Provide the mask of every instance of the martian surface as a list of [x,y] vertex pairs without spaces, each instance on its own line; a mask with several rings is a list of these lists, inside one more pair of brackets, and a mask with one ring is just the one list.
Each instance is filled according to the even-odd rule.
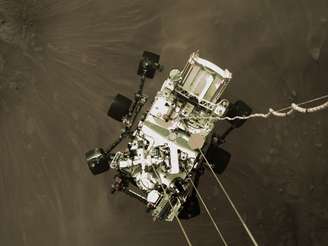
[[[223,96],[232,101],[243,100],[251,106],[254,112],[265,112],[271,107],[277,109],[328,94],[328,2],[324,0],[202,0],[171,0],[161,1],[139,0],[0,0],[0,246],[73,246],[188,245],[176,222],[154,222],[141,203],[121,193],[110,194],[113,171],[94,177],[88,169],[84,157],[85,152],[94,147],[107,147],[119,134],[121,124],[105,115],[115,94],[121,93],[132,98],[138,86],[137,66],[143,51],[147,50],[160,54],[164,71],[145,83],[145,92],[150,98],[154,96],[172,68],[182,68],[191,53],[198,49],[202,57],[232,72],[233,80]],[[328,235],[328,110],[310,114],[296,113],[287,118],[251,119],[242,127],[232,132],[223,147],[233,155],[230,163],[221,180],[259,244],[271,246],[327,246]],[[229,245],[253,245],[210,172],[206,172],[201,179],[199,189]],[[182,222],[193,245],[223,245],[203,207],[202,214],[194,219]]]

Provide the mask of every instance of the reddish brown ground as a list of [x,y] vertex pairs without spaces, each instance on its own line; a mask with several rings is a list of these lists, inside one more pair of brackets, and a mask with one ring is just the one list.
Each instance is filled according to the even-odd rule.
[[[148,96],[154,96],[170,69],[176,66],[181,68],[192,51],[200,49],[202,56],[233,72],[233,81],[225,95],[228,99],[244,99],[258,112],[272,106],[279,107],[326,94],[328,90],[328,3],[324,0],[311,1],[307,0],[250,0],[159,1],[141,0],[132,1],[86,0],[0,0],[0,229],[0,246],[30,246],[171,245],[185,245],[184,239],[175,223],[153,223],[150,216],[145,213],[143,205],[122,194],[111,196],[109,190],[112,173],[94,177],[90,174],[84,160],[85,151],[96,146],[107,146],[118,134],[120,125],[105,116],[108,106],[115,93],[124,93],[131,97],[137,86],[136,66],[142,50],[150,50],[161,54],[166,70],[152,81],[148,81],[145,88]],[[242,128],[231,134],[226,147],[232,154],[232,160],[222,180],[261,245],[315,246],[326,245],[328,240],[328,111],[308,115],[294,115],[287,119],[251,120]],[[212,178],[208,174],[201,181],[200,189],[230,245],[250,245],[248,238]],[[219,239],[205,212],[200,217],[184,223],[194,245],[219,245]]]

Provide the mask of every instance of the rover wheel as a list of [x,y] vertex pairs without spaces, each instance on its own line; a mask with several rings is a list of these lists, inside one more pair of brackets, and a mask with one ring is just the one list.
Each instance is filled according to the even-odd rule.
[[144,51],[143,54],[142,59],[139,64],[137,74],[141,76],[144,75],[148,78],[153,78],[156,72],[156,64],[158,64],[160,59],[160,55],[148,51]]
[[178,216],[181,219],[186,219],[184,220],[190,219],[199,215],[201,211],[200,210],[199,202],[195,191],[193,191],[190,197],[188,197],[186,201],[183,205],[183,209],[180,212]]
[[[230,105],[226,114],[227,117],[231,117],[232,118],[236,116],[247,116],[251,114],[252,112],[252,111],[251,107],[244,102],[240,100],[238,100],[238,101]],[[235,120],[229,121],[233,128],[238,128],[242,126],[246,121],[245,119],[237,119]]]
[[213,169],[215,173],[220,174],[221,174],[224,172],[228,165],[231,158],[231,154],[218,146],[217,144],[212,144],[209,148],[205,155],[205,156],[210,164],[212,164]]
[[108,160],[105,158],[104,154],[104,150],[100,148],[95,148],[95,149],[88,151],[85,155],[88,166],[91,172],[95,175],[100,174],[108,170],[109,168]]
[[118,121],[122,122],[124,116],[126,116],[129,112],[130,107],[132,103],[132,101],[128,98],[120,94],[118,94],[114,99],[108,111],[108,116]]

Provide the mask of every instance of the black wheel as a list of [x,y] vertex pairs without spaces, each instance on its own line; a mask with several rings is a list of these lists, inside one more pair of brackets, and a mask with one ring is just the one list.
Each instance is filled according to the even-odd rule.
[[[252,112],[252,111],[251,107],[244,102],[240,100],[230,105],[226,114],[227,117],[231,117],[232,118],[236,116],[247,116],[251,114]],[[235,119],[237,120],[229,121],[233,128],[238,128],[242,126],[246,121],[245,119]]]
[[148,51],[144,51],[143,54],[142,59],[139,64],[137,74],[141,76],[144,75],[148,78],[153,78],[157,69],[160,67],[158,67],[159,65],[160,55]]
[[100,174],[108,170],[109,168],[108,160],[106,159],[104,155],[105,153],[103,149],[99,148],[95,148],[95,149],[89,151],[85,154],[87,163],[90,170],[94,175]]
[[194,190],[191,195],[187,198],[186,202],[183,204],[183,208],[180,212],[178,216],[181,219],[185,219],[185,220],[193,218],[199,215],[200,213],[200,208],[198,199]]
[[226,169],[229,163],[231,158],[231,154],[218,146],[219,145],[213,144],[209,147],[209,148],[205,155],[205,156],[209,163],[213,165],[212,167],[213,167],[214,172],[218,174],[222,174]]
[[108,116],[118,121],[122,122],[124,116],[126,116],[129,112],[130,107],[132,103],[132,100],[120,94],[118,94],[114,99],[108,111]]

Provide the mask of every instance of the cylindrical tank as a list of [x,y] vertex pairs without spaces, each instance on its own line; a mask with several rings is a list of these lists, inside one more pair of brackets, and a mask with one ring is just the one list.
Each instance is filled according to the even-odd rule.
[[231,79],[231,73],[227,70],[223,70],[216,65],[206,60],[199,57],[198,52],[194,52],[189,59],[181,74],[182,79],[180,83],[181,87],[190,94],[196,97],[200,100],[204,100],[211,103],[216,103],[222,94],[227,85]]

